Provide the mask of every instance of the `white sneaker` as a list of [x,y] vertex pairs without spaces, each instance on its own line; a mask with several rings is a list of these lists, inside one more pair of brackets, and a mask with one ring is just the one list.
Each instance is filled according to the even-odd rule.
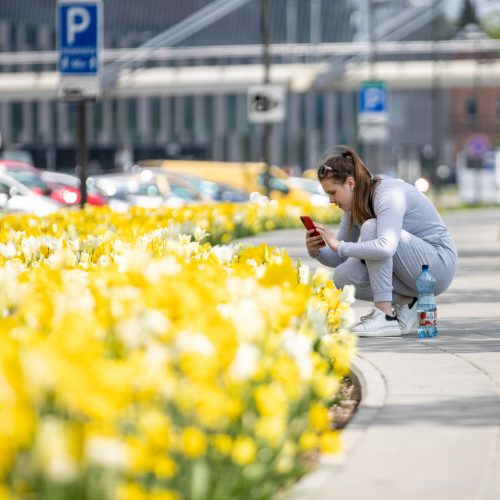
[[416,326],[418,319],[416,308],[417,298],[413,298],[409,304],[404,304],[402,305],[398,304],[394,305],[394,310],[402,333],[407,334]]
[[362,316],[359,322],[352,327],[351,332],[361,337],[376,337],[399,336],[402,334],[396,317],[389,316],[379,309],[375,307],[365,316]]

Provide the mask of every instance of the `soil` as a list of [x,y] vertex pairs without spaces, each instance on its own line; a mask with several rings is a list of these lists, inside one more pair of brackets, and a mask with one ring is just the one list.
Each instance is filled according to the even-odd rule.
[[[345,377],[341,382],[340,389],[335,401],[329,409],[330,424],[331,430],[339,430],[344,428],[349,422],[355,413],[361,399],[361,391],[357,382],[349,377]],[[307,453],[303,457],[303,463],[308,467],[314,467],[317,463],[319,459],[319,448]]]
[[333,429],[343,429],[348,423],[354,414],[359,404],[361,397],[361,393],[359,385],[354,380],[349,377],[346,377],[342,380],[337,402],[330,407],[329,412],[331,420],[331,425]]

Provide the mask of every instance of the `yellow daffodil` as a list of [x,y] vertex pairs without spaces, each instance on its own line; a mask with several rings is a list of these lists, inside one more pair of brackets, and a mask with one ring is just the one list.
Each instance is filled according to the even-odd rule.
[[253,439],[247,436],[238,436],[233,445],[232,453],[231,455],[234,462],[240,466],[244,466],[253,463],[256,457],[257,447]]
[[183,429],[181,439],[182,452],[189,458],[198,458],[204,454],[206,450],[207,446],[207,437],[203,432],[196,428],[190,427]]
[[[212,491],[235,496],[230,477],[251,488],[277,491],[291,472],[300,468],[302,452],[318,448],[325,453],[339,451],[340,435],[330,432],[327,403],[336,395],[341,377],[348,374],[356,346],[350,331],[352,290],[337,291],[327,273],[300,271],[283,249],[227,243],[234,238],[271,228],[300,227],[299,214],[310,213],[317,221],[334,222],[340,214],[303,205],[272,202],[267,204],[195,206],[178,209],[134,209],[116,214],[106,207],[65,210],[41,219],[28,215],[3,215],[0,233],[0,431],[0,496],[34,491],[38,484],[61,498],[145,499],[168,500],[187,498],[192,489],[204,498]],[[40,500],[51,500],[50,493],[40,493]]]

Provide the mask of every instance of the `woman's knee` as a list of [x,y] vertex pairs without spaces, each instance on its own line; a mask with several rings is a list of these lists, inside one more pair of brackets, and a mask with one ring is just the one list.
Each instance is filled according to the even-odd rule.
[[357,286],[368,281],[368,277],[366,267],[357,259],[350,258],[345,262],[335,268],[333,279],[334,284],[336,288],[341,289],[347,285],[352,285]]
[[334,272],[333,279],[334,284],[337,289],[342,289],[344,286],[353,284],[352,279],[348,271],[345,266],[341,265],[336,268]]
[[360,265],[355,265],[349,262],[341,265],[335,269],[333,279],[334,284],[337,289],[342,289],[347,285],[353,285],[355,288],[355,295],[356,299],[369,301],[373,300],[373,294],[370,285],[366,269],[366,267],[358,261]]
[[361,226],[360,231],[360,241],[369,241],[377,238],[377,221],[374,217],[366,220]]

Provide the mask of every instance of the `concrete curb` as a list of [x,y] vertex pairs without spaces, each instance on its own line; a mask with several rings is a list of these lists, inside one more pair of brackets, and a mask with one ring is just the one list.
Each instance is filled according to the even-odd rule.
[[320,498],[320,493],[326,489],[332,480],[331,475],[344,461],[349,453],[356,445],[364,432],[377,415],[385,403],[387,392],[386,382],[381,372],[374,365],[361,355],[357,355],[352,362],[351,371],[351,376],[357,380],[361,388],[361,399],[356,412],[351,420],[342,432],[343,451],[340,455],[328,456],[324,455],[320,457],[317,467],[311,472],[298,481],[294,487],[279,497],[284,500],[315,499]]
[[351,374],[357,381],[361,388],[361,393],[362,397],[358,408],[353,417],[346,427],[342,432],[342,438],[344,445],[344,453],[338,457],[338,461],[344,461],[345,457],[354,447],[367,427],[369,426],[385,403],[387,392],[387,387],[386,382],[382,374],[377,367],[361,355],[357,355],[354,359],[351,368]]

